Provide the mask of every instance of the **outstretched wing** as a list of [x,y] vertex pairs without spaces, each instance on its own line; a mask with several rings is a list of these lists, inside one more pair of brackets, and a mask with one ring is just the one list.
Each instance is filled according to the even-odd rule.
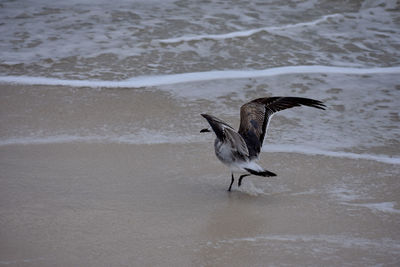
[[246,143],[248,148],[250,157],[257,157],[260,151],[268,126],[270,120],[273,114],[279,111],[298,106],[302,106],[302,105],[316,108],[324,110],[326,106],[320,101],[307,98],[295,97],[270,97],[268,98],[261,98],[255,99],[243,105],[240,111],[240,121],[239,134],[242,136]]
[[227,143],[231,146],[231,150],[234,152],[247,157],[249,154],[246,142],[241,135],[234,130],[230,125],[214,116],[207,114],[201,114],[208,122],[216,135],[218,139]]

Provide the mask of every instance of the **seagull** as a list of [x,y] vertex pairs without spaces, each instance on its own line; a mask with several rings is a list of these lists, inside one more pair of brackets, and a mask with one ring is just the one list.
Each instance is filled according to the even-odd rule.
[[323,110],[327,107],[320,101],[312,99],[299,97],[266,97],[255,99],[241,106],[240,111],[240,125],[238,131],[217,117],[207,114],[201,114],[208,122],[210,126],[200,131],[202,133],[211,132],[210,128],[212,129],[216,136],[214,147],[216,156],[221,162],[229,167],[231,171],[231,182],[228,190],[230,193],[234,180],[234,173],[241,174],[238,181],[238,187],[241,186],[243,178],[251,175],[266,177],[276,176],[276,174],[261,167],[257,162],[270,120],[275,113],[290,108],[300,106],[307,106]]

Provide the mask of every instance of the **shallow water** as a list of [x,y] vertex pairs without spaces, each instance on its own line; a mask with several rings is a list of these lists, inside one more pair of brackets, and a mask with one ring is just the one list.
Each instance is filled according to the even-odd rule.
[[2,215],[0,237],[0,264],[15,266],[26,264],[33,266],[75,265],[96,266],[157,265],[244,266],[284,265],[293,266],[370,266],[374,265],[395,266],[400,262],[399,193],[400,185],[398,181],[399,166],[368,160],[354,160],[287,153],[268,153],[262,156],[262,165],[278,173],[277,177],[268,179],[252,176],[246,178],[239,189],[236,182],[231,193],[226,192],[231,178],[227,170],[215,160],[210,144],[160,144],[144,145],[70,143],[66,144],[16,145],[3,146],[0,153],[2,171],[0,175],[0,211]]

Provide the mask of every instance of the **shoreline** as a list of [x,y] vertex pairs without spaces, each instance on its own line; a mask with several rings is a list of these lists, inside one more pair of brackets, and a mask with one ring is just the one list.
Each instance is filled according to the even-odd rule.
[[[210,142],[198,141],[193,141],[197,136],[178,138],[174,141],[171,137],[164,136],[164,139],[157,141],[153,141],[143,142],[136,137],[131,135],[127,136],[109,137],[111,136],[84,136],[56,135],[58,136],[34,137],[30,137],[10,138],[6,140],[0,141],[0,147],[17,146],[42,145],[49,145],[88,144],[99,145],[103,144],[110,145],[158,145],[162,144],[181,145],[189,145],[193,144],[198,145],[206,145]],[[262,153],[286,153],[303,155],[308,156],[319,156],[355,160],[368,160],[391,165],[400,165],[400,157],[396,155],[375,154],[365,153],[356,153],[349,151],[346,149],[341,151],[335,150],[329,150],[311,147],[307,147],[304,145],[297,145],[283,144],[279,145],[271,144],[265,144],[262,149]],[[187,138],[187,142],[181,140]]]

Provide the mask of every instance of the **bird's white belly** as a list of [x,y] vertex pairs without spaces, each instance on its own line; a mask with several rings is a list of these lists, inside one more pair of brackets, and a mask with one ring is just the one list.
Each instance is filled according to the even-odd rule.
[[247,173],[249,172],[245,169],[250,169],[256,171],[264,171],[262,167],[261,167],[256,163],[257,159],[257,158],[253,160],[242,158],[238,158],[233,152],[231,145],[227,143],[222,142],[217,139],[215,142],[215,152],[218,159],[224,164],[229,167],[232,172],[237,173]]

